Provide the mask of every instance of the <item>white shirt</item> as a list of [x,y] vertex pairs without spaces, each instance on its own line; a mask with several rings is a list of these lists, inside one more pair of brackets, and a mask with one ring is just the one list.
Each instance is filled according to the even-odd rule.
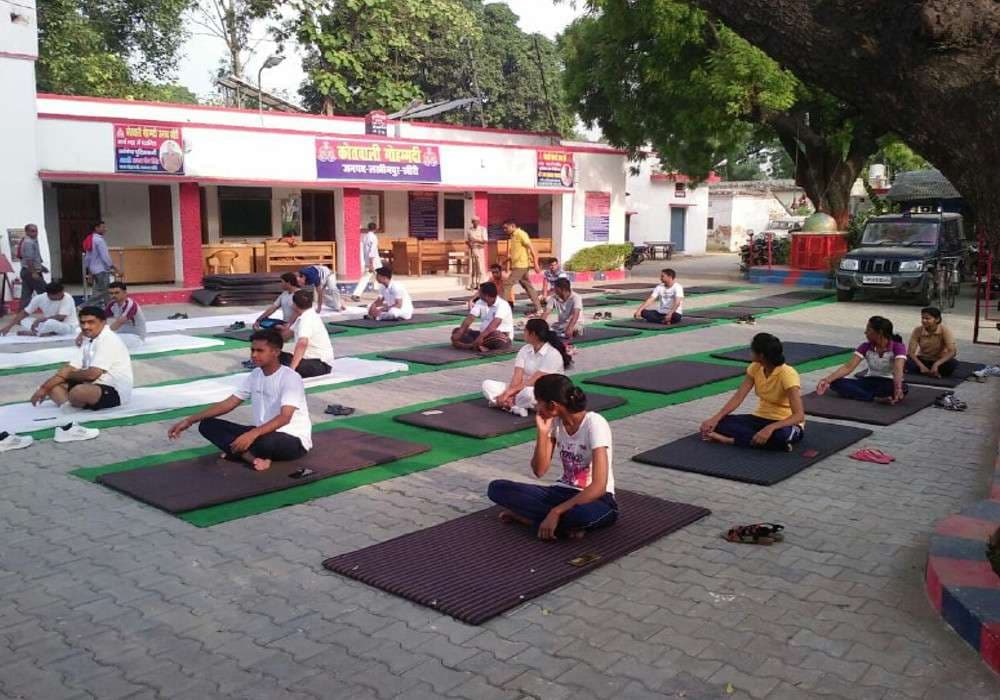
[[283,291],[276,300],[275,303],[281,310],[283,320],[287,322],[294,316],[295,309],[292,297],[293,293]]
[[70,363],[72,367],[79,369],[99,368],[104,371],[94,383],[111,387],[117,390],[122,406],[130,400],[133,386],[133,373],[129,349],[107,324],[102,331],[93,339],[85,338],[81,346],[82,356],[80,363]]
[[488,306],[484,300],[479,299],[470,310],[469,314],[480,319],[480,331],[484,330],[496,317],[501,320],[497,330],[512,337],[514,329],[513,314],[510,304],[498,296],[492,306]]
[[380,264],[380,260],[378,248],[378,239],[376,233],[369,231],[362,236],[362,261],[366,271],[369,263],[374,262],[377,268]]
[[408,292],[402,284],[396,281],[390,281],[389,285],[379,285],[379,293],[385,303],[389,307],[394,307],[397,301],[402,301],[400,308],[403,315],[412,315],[414,310],[412,301]]
[[64,293],[61,300],[52,300],[45,292],[33,297],[24,310],[29,317],[38,314],[45,318],[49,318],[60,315],[65,316],[64,323],[74,327],[78,325],[77,311],[72,296]]
[[680,284],[675,282],[672,286],[668,288],[662,283],[657,286],[652,292],[651,297],[660,301],[659,302],[658,312],[664,314],[668,312],[673,304],[675,299],[677,300],[677,307],[673,311],[683,315],[683,303],[684,295],[683,288]]
[[607,420],[597,413],[587,412],[575,435],[569,435],[559,418],[554,420],[551,435],[556,439],[556,448],[563,465],[563,474],[558,483],[581,491],[592,483],[592,455],[594,450],[601,447],[607,447],[608,471],[606,492],[614,494],[615,486],[612,464],[613,458],[612,434]]
[[332,367],[334,360],[334,352],[329,333],[324,323],[313,307],[303,311],[292,325],[294,335],[294,342],[297,344],[301,338],[307,339],[308,344],[302,359],[318,359]]
[[244,401],[250,398],[256,427],[261,426],[278,416],[283,406],[293,406],[295,410],[289,423],[277,430],[296,437],[307,451],[312,448],[311,427],[302,376],[285,366],[280,366],[277,371],[268,376],[258,367],[248,374],[242,385],[233,395]]
[[560,353],[548,343],[544,343],[537,352],[530,344],[526,344],[519,349],[515,361],[515,367],[523,370],[525,379],[529,378],[539,371],[547,374],[554,373],[560,373],[564,371],[563,359]]

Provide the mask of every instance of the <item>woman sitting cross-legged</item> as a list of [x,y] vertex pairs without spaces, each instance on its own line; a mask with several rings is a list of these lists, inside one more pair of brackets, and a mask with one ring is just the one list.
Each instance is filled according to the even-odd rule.
[[525,344],[517,353],[513,375],[509,384],[494,380],[484,380],[482,384],[482,393],[491,405],[503,409],[520,416],[527,416],[529,410],[534,410],[536,403],[534,385],[536,381],[547,374],[560,373],[572,365],[572,359],[559,336],[551,330],[546,320],[535,318],[527,321],[524,332]]
[[562,374],[547,374],[535,382],[537,436],[531,465],[534,476],[541,479],[548,471],[557,450],[563,466],[563,474],[556,484],[544,486],[504,480],[493,480],[488,486],[488,498],[505,509],[500,516],[502,521],[520,523],[535,528],[539,539],[554,539],[558,536],[581,537],[588,530],[611,525],[617,520],[618,514],[612,465],[612,434],[608,423],[601,415],[586,410],[586,394]]
[[[844,398],[862,401],[895,404],[903,399],[908,390],[903,381],[904,368],[907,357],[907,349],[900,336],[894,333],[892,321],[880,316],[871,316],[865,329],[866,342],[859,346],[850,360],[818,383],[816,393],[822,396],[828,389]],[[867,370],[864,376],[857,378],[846,378],[855,370],[862,360],[866,362]]]
[[[754,336],[751,345],[751,363],[742,384],[720,411],[701,424],[701,434],[705,440],[743,447],[756,447],[773,450],[791,451],[792,445],[802,440],[805,418],[800,389],[800,380],[797,371],[785,362],[782,344],[778,338],[768,333],[760,333]],[[743,403],[752,388],[759,399],[758,408],[751,414],[730,415]]]

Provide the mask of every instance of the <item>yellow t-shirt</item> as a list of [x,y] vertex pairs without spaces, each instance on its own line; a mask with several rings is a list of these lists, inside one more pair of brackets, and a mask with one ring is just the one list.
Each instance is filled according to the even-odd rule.
[[796,370],[789,365],[785,364],[774,369],[770,376],[765,376],[764,367],[759,363],[753,362],[748,368],[746,374],[753,379],[755,392],[759,399],[759,404],[753,415],[772,421],[778,421],[787,419],[793,414],[787,396],[787,391],[791,388],[801,386],[799,376]]
[[531,267],[531,257],[529,253],[530,241],[529,235],[523,229],[517,228],[511,233],[509,247],[509,255],[512,269],[527,268]]

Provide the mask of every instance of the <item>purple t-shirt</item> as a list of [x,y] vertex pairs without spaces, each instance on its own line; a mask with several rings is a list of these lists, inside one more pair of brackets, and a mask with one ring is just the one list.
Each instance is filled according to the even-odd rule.
[[893,378],[893,365],[896,358],[907,358],[907,349],[902,343],[894,340],[890,342],[888,348],[881,354],[870,341],[863,343],[857,347],[856,354],[865,360],[868,368],[864,376]]

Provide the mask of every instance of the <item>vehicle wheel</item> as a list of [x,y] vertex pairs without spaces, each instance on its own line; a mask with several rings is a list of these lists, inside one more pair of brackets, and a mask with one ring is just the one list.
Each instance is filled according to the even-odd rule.
[[947,292],[947,302],[948,308],[954,308],[956,303],[957,298],[960,292],[960,284],[949,284]]
[[924,284],[916,299],[918,304],[922,306],[929,306],[936,295],[935,285],[928,279]]
[[854,296],[854,290],[843,290],[837,289],[837,302],[849,302],[853,300]]

